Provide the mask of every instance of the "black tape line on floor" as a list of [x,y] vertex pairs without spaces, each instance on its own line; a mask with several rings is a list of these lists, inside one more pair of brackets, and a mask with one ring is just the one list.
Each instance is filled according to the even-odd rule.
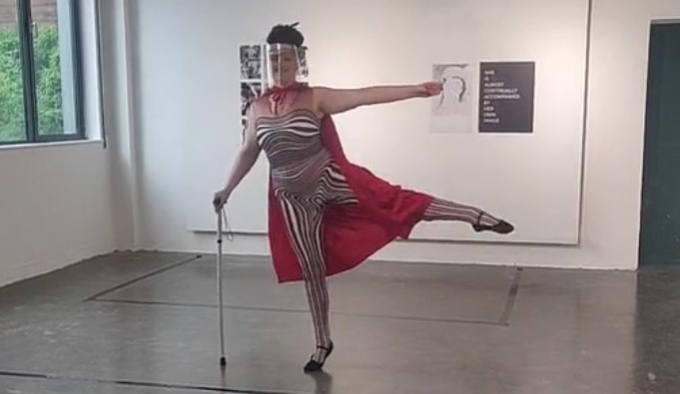
[[97,300],[98,298],[136,283],[149,278],[160,274],[181,266],[198,260],[202,258],[201,254],[193,257],[176,263],[170,264],[164,267],[159,269],[140,276],[113,287],[100,292],[85,299],[84,301],[88,301]]
[[185,390],[226,393],[239,394],[307,394],[306,392],[284,391],[247,390],[213,386],[190,385],[156,382],[151,382],[128,380],[118,380],[95,378],[91,378],[72,376],[65,376],[54,374],[50,374],[26,372],[22,372],[0,371],[0,377],[6,377],[39,380],[45,380],[66,381],[120,386],[143,387],[171,390]]
[[[377,319],[384,319],[441,323],[503,326],[507,325],[498,321],[486,320],[474,320],[458,319],[436,318],[419,317],[411,316],[384,315],[355,313],[331,312],[331,315]],[[194,303],[181,303],[157,301],[124,300],[120,299],[100,299],[91,300],[95,302],[148,306],[164,306],[175,307],[198,308],[217,309],[217,305]],[[252,307],[229,305],[223,305],[224,309],[251,311],[288,313],[299,313],[308,314],[309,310],[295,309],[273,308]]]

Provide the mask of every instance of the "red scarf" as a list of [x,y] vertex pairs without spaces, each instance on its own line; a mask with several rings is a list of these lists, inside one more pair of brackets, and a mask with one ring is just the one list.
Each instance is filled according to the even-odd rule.
[[[334,275],[356,267],[376,252],[398,237],[407,238],[416,224],[421,221],[425,211],[432,201],[431,196],[390,184],[376,176],[366,169],[350,162],[345,155],[331,116],[325,116],[321,121],[321,132],[324,144],[342,171],[359,202],[358,205],[329,206],[324,213],[322,242],[325,254],[327,276]],[[303,278],[299,263],[289,238],[281,206],[274,193],[270,175],[269,186],[268,213],[269,241],[273,264],[279,283],[297,281]],[[266,91],[263,96],[270,96],[274,100],[280,100],[288,91],[297,91],[310,88],[302,83],[283,88],[273,88]]]

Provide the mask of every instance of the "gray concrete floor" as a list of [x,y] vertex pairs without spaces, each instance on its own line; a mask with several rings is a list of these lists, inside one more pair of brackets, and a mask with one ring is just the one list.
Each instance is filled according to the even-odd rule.
[[568,393],[680,393],[680,269],[652,269],[634,273],[388,263],[370,263],[330,281],[333,336],[336,348],[323,374],[304,375],[301,370],[313,347],[311,324],[302,287],[298,284],[276,285],[268,260],[227,257],[224,266],[224,310],[228,365],[223,371],[219,366],[218,327],[214,257],[164,253],[122,253],[93,259],[60,271],[0,289],[0,393],[191,393],[350,393],[354,394],[451,393],[557,394]]

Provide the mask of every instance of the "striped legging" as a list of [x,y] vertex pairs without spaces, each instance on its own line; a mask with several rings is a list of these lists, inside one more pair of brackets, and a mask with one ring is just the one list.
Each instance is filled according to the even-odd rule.
[[[326,279],[326,269],[322,241],[322,222],[324,206],[336,204],[353,204],[357,202],[343,175],[339,171],[336,165],[331,164],[322,172],[320,180],[313,192],[302,194],[287,193],[284,189],[276,192],[282,207],[292,245],[301,265],[309,305],[312,317],[317,347],[317,351],[312,357],[315,361],[324,362],[325,350],[331,345],[329,322],[329,300]],[[424,220],[429,221],[440,220],[461,221],[473,224],[493,225],[499,220],[477,208],[435,198],[424,214]]]

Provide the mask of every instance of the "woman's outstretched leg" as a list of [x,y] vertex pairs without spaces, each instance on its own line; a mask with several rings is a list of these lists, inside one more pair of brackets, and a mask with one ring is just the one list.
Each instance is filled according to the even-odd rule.
[[448,220],[451,221],[462,221],[471,224],[476,231],[493,231],[498,233],[505,234],[512,232],[514,228],[511,224],[501,219],[495,217],[479,208],[437,198],[435,198],[429,206],[424,214],[423,220],[428,221]]
[[[423,220],[428,221],[438,221],[442,220],[451,221],[462,221],[471,224],[476,231],[493,231],[498,233],[505,234],[512,232],[514,228],[511,224],[492,215],[476,207],[462,204],[434,197],[423,216]],[[329,190],[327,191],[333,204],[356,204],[358,201],[344,176],[336,165],[330,167],[328,180]]]
[[322,219],[322,211],[321,207],[305,199],[281,197],[281,202],[292,244],[301,266],[308,301],[312,317],[317,347],[310,360],[305,367],[305,371],[314,371],[320,369],[332,350],[333,345],[330,337],[329,316],[329,299],[326,280],[326,267],[322,247],[321,223]]

